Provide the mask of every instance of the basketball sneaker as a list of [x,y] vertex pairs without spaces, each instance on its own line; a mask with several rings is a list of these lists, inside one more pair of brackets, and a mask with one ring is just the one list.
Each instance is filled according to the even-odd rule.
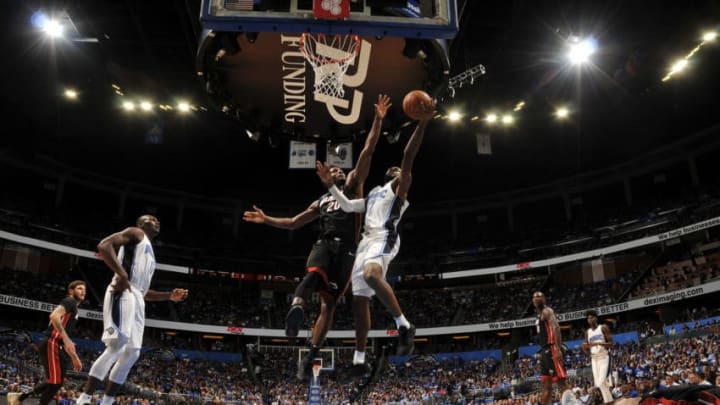
[[286,317],[286,326],[285,331],[287,337],[297,337],[300,329],[304,321],[304,308],[300,305],[292,305]]
[[311,370],[313,365],[313,361],[316,357],[319,350],[320,349],[316,347],[312,347],[306,354],[298,363],[298,367],[296,376],[299,381],[302,381],[306,379],[310,370]]
[[581,405],[583,404],[577,399],[577,397],[574,392],[570,389],[564,391],[561,397],[560,405]]
[[352,369],[352,374],[357,377],[362,378],[367,380],[371,378],[373,374],[373,368],[370,363],[368,358],[364,363],[353,364]]
[[414,349],[414,340],[416,329],[415,327],[411,325],[410,328],[403,326],[398,327],[398,338],[399,340],[396,354],[400,356],[404,355],[408,355],[412,353]]

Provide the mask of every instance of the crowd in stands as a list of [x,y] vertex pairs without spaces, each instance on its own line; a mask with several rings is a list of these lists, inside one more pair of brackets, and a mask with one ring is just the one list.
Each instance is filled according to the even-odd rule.
[[546,294],[552,303],[555,310],[560,313],[566,312],[580,308],[589,308],[598,307],[611,304],[616,301],[612,297],[620,297],[637,279],[641,275],[642,271],[632,271],[623,274],[614,279],[602,281],[596,283],[577,285],[560,284],[549,288]]
[[665,265],[655,267],[651,270],[651,274],[647,277],[631,292],[630,297],[637,298],[662,293],[669,291],[696,286],[712,280],[720,278],[720,267],[718,264],[720,257],[714,257],[712,261],[708,262],[704,256],[700,256],[693,259],[671,262]]
[[[661,283],[663,292],[696,285],[720,278],[720,267],[714,254],[707,261],[703,255],[695,258],[702,265],[695,265],[689,260],[676,261],[649,269],[626,272],[613,279],[587,284],[564,284],[553,276],[537,276],[477,285],[436,288],[397,287],[397,296],[407,315],[417,327],[432,327],[481,323],[524,318],[533,314],[529,299],[517,299],[529,296],[532,291],[543,290],[558,313],[607,305],[624,300],[622,293],[635,285],[628,299],[660,291],[647,287]],[[204,283],[185,284],[191,291],[191,298],[182,303],[152,302],[147,305],[147,317],[189,323],[228,326],[282,329],[284,318],[292,298],[292,282],[275,291],[271,284],[258,289],[258,283],[216,280],[211,280]],[[93,261],[82,266],[73,266],[70,270],[51,273],[34,273],[4,269],[0,271],[0,293],[52,303],[59,302],[63,297],[67,284],[74,279],[85,279],[88,283],[88,294],[82,308],[100,311],[101,296],[112,274],[101,263]],[[339,303],[336,313],[334,328],[344,330],[353,329],[351,304],[352,296],[348,293]],[[372,300],[372,328],[377,329],[392,329],[394,320],[377,300]],[[318,316],[319,300],[315,294],[308,306],[307,326]],[[157,283],[169,287],[177,281],[163,281],[163,272],[158,272]]]
[[[180,403],[303,404],[307,399],[308,383],[295,381],[297,351],[279,348],[262,348],[251,353],[252,360],[235,363],[224,363],[182,359],[161,359],[148,355],[142,356],[129,376],[131,395],[120,399],[120,404],[141,403],[138,394],[157,403],[159,397],[166,403]],[[403,363],[390,363],[367,393],[368,404],[403,404],[464,404],[486,402],[509,405],[521,399],[522,403],[537,404],[539,363],[535,356],[524,356],[514,361],[508,369],[495,360],[464,360],[458,356],[439,360],[432,356],[418,356]],[[613,347],[611,360],[616,396],[641,396],[653,390],[661,390],[668,386],[718,382],[720,378],[718,371],[720,347],[720,324],[715,323],[693,332],[651,341],[632,342]],[[0,391],[26,390],[40,379],[37,356],[27,341],[1,339],[0,344]],[[322,394],[325,403],[345,404],[358,390],[363,380],[352,372],[350,350],[337,350],[335,370],[321,374]],[[579,350],[566,353],[565,362],[572,375],[571,382],[580,396],[585,396],[591,386],[587,355]],[[72,377],[60,395],[72,399],[77,393],[83,380]],[[81,350],[80,354],[83,359],[94,358],[98,352]]]
[[[527,229],[510,232],[486,232],[492,236],[492,248],[472,238],[460,237],[454,242],[448,235],[438,236],[435,232],[419,231],[415,227],[402,236],[406,242],[394,264],[394,270],[399,274],[419,274],[444,272],[477,267],[525,262],[598,248],[662,232],[718,215],[720,208],[719,200],[713,193],[698,193],[684,202],[668,204],[664,207],[629,210],[627,215],[585,225],[580,229],[563,230],[558,224],[552,229],[539,231]],[[222,230],[212,229],[214,225],[201,221],[205,227],[179,230],[172,226],[165,227],[156,242],[156,253],[163,263],[175,264],[188,267],[232,271],[242,268],[249,273],[295,275],[301,273],[307,253],[315,235],[311,229],[290,238],[283,232],[265,227],[254,227],[234,236],[227,228],[232,226],[221,225]],[[101,238],[132,224],[133,218],[122,220],[113,215],[88,221],[86,214],[71,221],[55,208],[53,217],[25,211],[22,207],[33,206],[6,202],[0,208],[0,229],[22,235],[93,251]],[[188,218],[185,222],[187,229],[196,222]],[[499,236],[506,234],[511,236],[505,240]]]

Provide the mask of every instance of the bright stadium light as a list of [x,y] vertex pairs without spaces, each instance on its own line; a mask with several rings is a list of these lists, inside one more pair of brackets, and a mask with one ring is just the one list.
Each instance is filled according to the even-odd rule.
[[457,122],[461,119],[461,115],[459,112],[455,111],[451,111],[448,115],[448,119],[452,122]]
[[178,110],[182,113],[186,113],[190,111],[191,107],[189,103],[185,102],[179,102],[177,106]]
[[490,114],[488,114],[485,119],[489,124],[493,124],[497,122],[498,121],[498,117],[496,114],[492,113]]
[[76,90],[68,88],[69,89],[65,89],[64,94],[65,97],[70,100],[74,100],[77,99],[78,95],[78,93]]
[[142,101],[140,104],[140,108],[144,111],[151,111],[152,109],[152,105],[150,102],[146,101]]
[[511,114],[504,114],[502,118],[502,123],[506,125],[509,125],[513,123],[515,119],[514,118]]
[[134,111],[135,109],[135,105],[134,103],[129,101],[125,101],[122,105],[123,109],[127,111]]
[[570,51],[568,53],[568,57],[572,64],[582,64],[588,61],[591,55],[596,51],[597,47],[597,42],[591,38],[587,38],[581,41],[577,38],[573,38],[571,41]]
[[40,30],[44,32],[51,38],[55,38],[62,37],[64,32],[64,26],[56,19],[52,19],[45,13],[41,11],[37,11],[32,14],[30,21],[32,25]]
[[688,61],[685,59],[678,59],[671,67],[671,72],[679,72],[683,70],[687,67]]
[[555,112],[555,116],[559,119],[566,119],[569,115],[569,110],[565,107],[559,107]]
[[52,38],[58,38],[63,36],[64,28],[58,21],[47,19],[43,25],[43,30],[46,34]]
[[678,73],[682,71],[687,67],[688,61],[686,58],[682,58],[684,59],[679,59],[674,62],[671,66],[669,71],[666,75],[662,80],[664,82],[670,80],[675,73]]
[[717,32],[713,31],[708,31],[710,32],[706,32],[703,36],[703,41],[707,42],[711,42],[715,40],[717,37]]

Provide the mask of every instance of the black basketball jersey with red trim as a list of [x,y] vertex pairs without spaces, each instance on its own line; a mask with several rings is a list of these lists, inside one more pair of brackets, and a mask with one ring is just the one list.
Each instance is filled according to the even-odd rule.
[[[76,300],[71,297],[66,297],[58,304],[65,308],[65,313],[61,320],[63,327],[68,335],[68,336],[72,336],[72,331],[77,320],[78,314],[78,305]],[[63,336],[54,328],[51,322],[47,331],[48,338],[52,340],[61,341]]]
[[[318,201],[319,205],[320,225],[320,239],[326,239],[339,238],[345,242],[355,244],[357,214],[344,212],[337,201],[330,193],[325,193]],[[352,198],[352,196],[347,197]]]
[[541,319],[542,315],[538,313],[536,322],[538,337],[539,337],[538,342],[541,346],[545,346],[555,343],[555,335],[549,321]]

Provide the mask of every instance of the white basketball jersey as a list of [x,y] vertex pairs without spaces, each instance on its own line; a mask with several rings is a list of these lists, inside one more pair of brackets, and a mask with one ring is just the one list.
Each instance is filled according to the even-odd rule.
[[382,186],[377,186],[372,189],[368,195],[367,202],[364,225],[363,238],[387,238],[388,241],[392,239],[399,245],[399,239],[397,227],[400,220],[403,214],[409,205],[407,201],[403,202],[396,196],[392,189],[392,181]]
[[[142,240],[134,245],[125,245],[120,248],[118,254],[118,259],[127,273],[132,287],[138,290],[143,297],[149,289],[156,265],[154,253],[150,240],[145,234]],[[115,281],[116,275],[112,281]]]
[[[591,328],[588,329],[588,344],[599,343],[607,343],[603,334],[601,325],[597,325],[599,326],[594,330]],[[604,346],[591,346],[590,351],[592,356],[601,356],[609,354],[607,350]]]

